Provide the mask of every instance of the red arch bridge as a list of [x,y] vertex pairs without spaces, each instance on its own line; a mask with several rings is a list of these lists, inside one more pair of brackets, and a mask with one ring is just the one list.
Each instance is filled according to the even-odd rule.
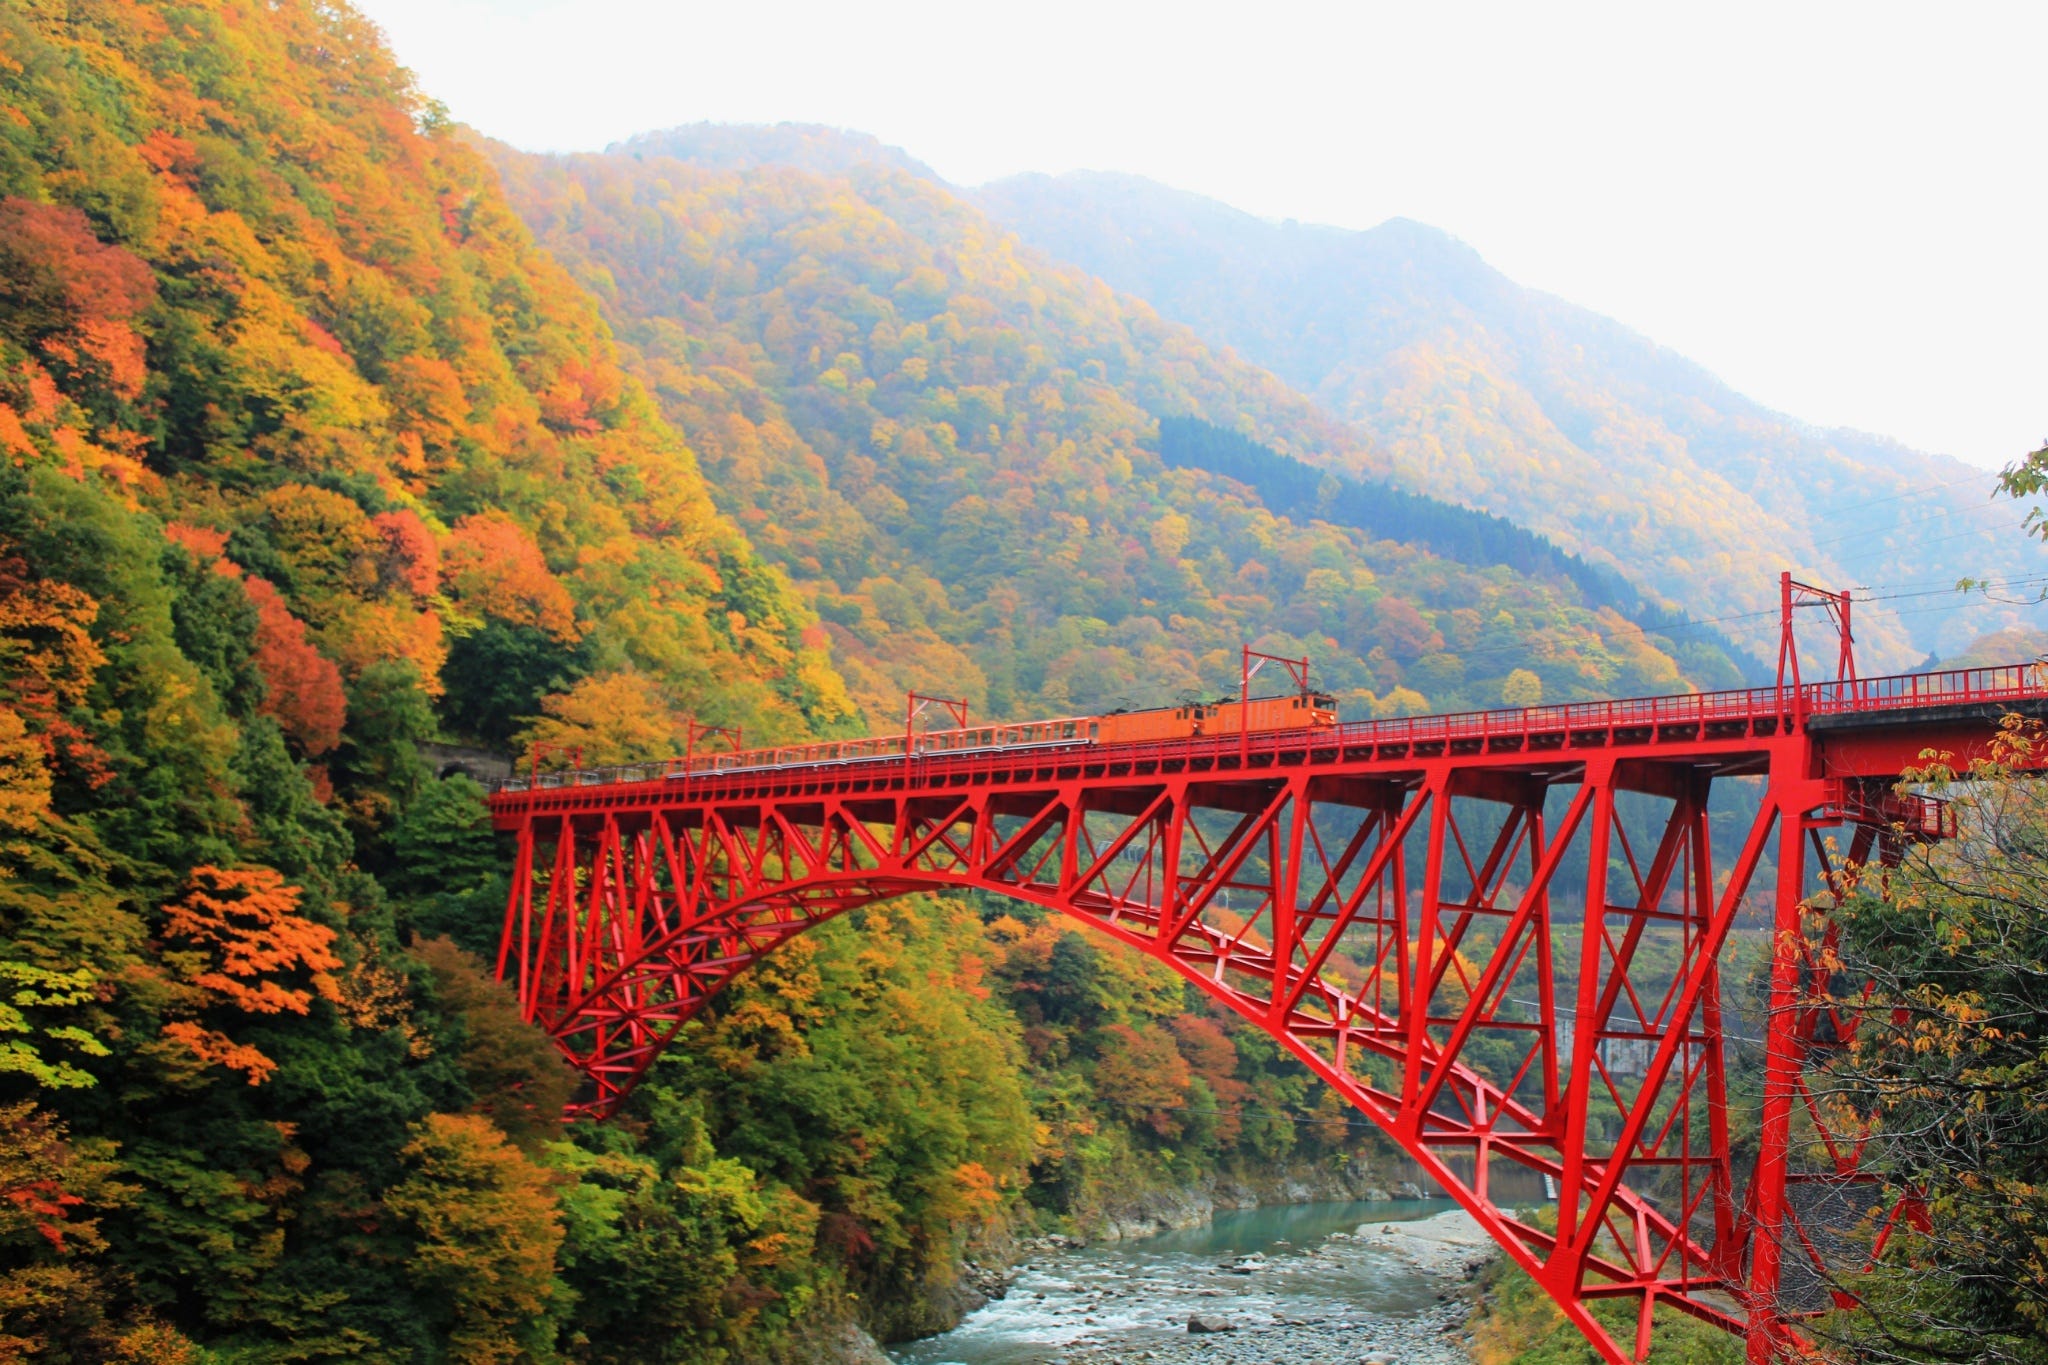
[[[1754,1360],[1796,1341],[1796,1318],[1827,1303],[1822,1267],[1858,1218],[1896,1219],[1858,1165],[1861,1137],[1836,1125],[1805,1084],[1808,1064],[1855,1025],[1809,1002],[1823,974],[1809,921],[1846,865],[1894,862],[1905,844],[1952,833],[1943,806],[1893,790],[1926,749],[1982,754],[2004,712],[2042,710],[2048,679],[2037,665],[1864,679],[1848,677],[1749,690],[1356,723],[1321,729],[1120,744],[1044,744],[835,760],[828,749],[700,755],[687,762],[507,782],[491,799],[496,826],[517,836],[517,861],[498,970],[589,1082],[580,1112],[608,1115],[691,1014],[733,977],[792,937],[851,908],[916,891],[979,890],[1053,908],[1162,963],[1274,1038],[1370,1119],[1462,1204],[1613,1362],[1645,1358],[1659,1304],[1748,1336]],[[1760,1132],[1731,1142],[1727,1062],[1736,1045],[1763,1053]],[[1553,1229],[1495,1197],[1508,1166],[1542,1175],[1557,1194]],[[1745,940],[1769,956],[1766,985],[1751,993],[1723,975],[1732,944]],[[1588,1310],[1601,1297],[1632,1301],[1634,1329],[1613,1333]]]

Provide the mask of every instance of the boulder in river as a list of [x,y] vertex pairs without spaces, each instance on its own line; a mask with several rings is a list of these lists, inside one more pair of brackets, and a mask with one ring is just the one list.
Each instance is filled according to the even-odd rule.
[[1188,1319],[1187,1330],[1191,1333],[1216,1333],[1231,1332],[1236,1330],[1235,1324],[1227,1319],[1216,1315],[1194,1314]]

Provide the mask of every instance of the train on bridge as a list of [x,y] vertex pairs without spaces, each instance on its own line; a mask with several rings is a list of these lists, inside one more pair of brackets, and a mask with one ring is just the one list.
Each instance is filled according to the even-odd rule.
[[[1658,1311],[1671,1308],[1747,1339],[1752,1362],[1803,1351],[1800,1325],[1857,1266],[1839,1261],[1832,1229],[1874,1215],[1882,1239],[1928,1214],[1861,1166],[1867,1120],[1833,1110],[1813,1081],[1858,1026],[1827,918],[1864,868],[1895,866],[1911,845],[1958,837],[1954,810],[1899,781],[1939,753],[1955,768],[1998,750],[2001,726],[2048,719],[2048,663],[1868,678],[1855,669],[1850,599],[1783,576],[1778,677],[1767,687],[1339,722],[1333,699],[1310,686],[1307,662],[1243,651],[1238,699],[1052,720],[973,725],[964,701],[908,696],[901,733],[751,750],[735,734],[692,723],[681,759],[535,773],[497,787],[490,813],[515,844],[497,972],[585,1080],[574,1114],[616,1115],[663,1050],[728,982],[791,939],[844,913],[911,893],[972,891],[1047,908],[1172,970],[1213,1004],[1266,1035],[1372,1122],[1471,1215],[1612,1365],[1645,1365]],[[1732,1120],[1728,1023],[1757,978],[1743,942],[1771,952],[1751,1139]],[[1824,611],[1837,627],[1832,677],[1803,679],[1793,626],[1800,608]],[[1555,1222],[1532,1221],[1493,1176],[1513,1168],[1556,1188]],[[1260,663],[1287,669],[1282,696],[1250,695]],[[1629,1304],[1627,1320],[1594,1315],[1598,1299]]]
[[[1211,702],[1185,701],[1172,706],[1107,712],[1099,715],[953,726],[919,731],[907,722],[903,733],[745,749],[726,731],[730,749],[693,752],[658,765],[628,765],[620,769],[531,774],[499,785],[498,790],[513,792],[562,783],[573,785],[657,776],[679,781],[698,775],[795,766],[826,766],[905,758],[1089,747],[1164,740],[1221,739],[1334,729],[1340,721],[1335,698],[1304,683],[1288,694],[1270,697],[1221,698]],[[956,719],[964,717],[964,703],[954,703]],[[1297,663],[1305,673],[1306,659]]]

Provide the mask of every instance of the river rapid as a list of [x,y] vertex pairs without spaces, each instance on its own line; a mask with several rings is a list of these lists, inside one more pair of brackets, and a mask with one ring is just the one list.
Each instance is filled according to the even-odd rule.
[[[1450,1201],[1441,1199],[1306,1204],[1217,1213],[1211,1225],[1136,1241],[1038,1253],[1019,1268],[1007,1294],[976,1311],[950,1332],[893,1349],[897,1365],[1128,1365],[1133,1362],[1218,1365],[1354,1365],[1380,1357],[1373,1365],[1463,1365],[1462,1326],[1469,1305],[1459,1290],[1489,1252],[1485,1237]],[[1228,1330],[1190,1332],[1191,1317]]]

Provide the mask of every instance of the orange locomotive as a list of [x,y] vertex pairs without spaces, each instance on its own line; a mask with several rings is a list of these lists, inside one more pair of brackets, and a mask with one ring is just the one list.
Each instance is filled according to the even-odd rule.
[[1011,723],[922,732],[915,737],[917,753],[951,752],[978,748],[1063,743],[1110,744],[1204,737],[1225,737],[1245,733],[1332,727],[1338,722],[1335,700],[1328,694],[1311,691],[1289,696],[1183,704],[1175,707],[1116,712],[1097,716]]
[[1314,691],[1291,696],[1251,699],[1247,704],[1234,700],[1187,704],[1173,708],[1115,713],[1095,718],[1089,725],[1090,738],[1103,743],[1198,737],[1214,737],[1282,730],[1330,727],[1337,723],[1336,703],[1331,696]]

